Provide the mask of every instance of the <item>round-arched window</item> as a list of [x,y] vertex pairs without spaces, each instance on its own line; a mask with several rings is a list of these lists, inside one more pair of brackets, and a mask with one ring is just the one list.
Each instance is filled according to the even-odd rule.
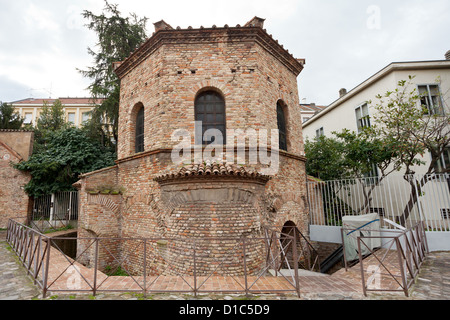
[[225,102],[222,96],[218,92],[212,91],[205,91],[198,95],[195,101],[195,121],[201,122],[201,130],[198,128],[198,135],[201,131],[201,137],[197,135],[195,139],[197,144],[203,144],[220,143],[217,135],[205,135],[205,132],[210,129],[216,129],[221,134],[222,140],[222,144],[225,144],[226,138],[226,130],[225,107]]

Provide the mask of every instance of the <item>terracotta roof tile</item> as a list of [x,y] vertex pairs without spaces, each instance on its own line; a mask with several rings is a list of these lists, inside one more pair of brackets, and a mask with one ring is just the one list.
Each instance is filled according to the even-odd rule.
[[237,177],[259,179],[267,181],[271,178],[252,169],[248,169],[241,165],[206,161],[202,163],[187,165],[157,176],[154,180],[159,182],[176,179],[190,178],[210,176]]
[[43,105],[44,103],[45,102],[49,104],[53,104],[56,100],[60,100],[63,105],[70,104],[81,104],[90,105],[94,103],[101,103],[102,99],[100,99],[94,102],[91,98],[60,98],[56,99],[34,98],[30,98],[26,99],[20,100],[11,103],[15,105],[26,104],[30,104]]
[[315,112],[319,111],[319,112],[326,108],[327,106],[314,105],[308,104],[300,104],[300,107],[301,111],[306,111]]

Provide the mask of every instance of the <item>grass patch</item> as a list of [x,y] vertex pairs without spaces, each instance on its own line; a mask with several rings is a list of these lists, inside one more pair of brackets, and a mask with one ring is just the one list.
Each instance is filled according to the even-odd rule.
[[106,266],[104,270],[105,270],[105,274],[109,276],[129,276],[129,275],[125,270],[124,271],[120,265],[117,269],[112,270],[114,269],[110,266]]
[[72,229],[74,229],[74,227],[70,225],[67,225],[67,226],[59,228],[53,229],[48,230],[43,233],[46,234],[47,234],[55,232],[71,230]]

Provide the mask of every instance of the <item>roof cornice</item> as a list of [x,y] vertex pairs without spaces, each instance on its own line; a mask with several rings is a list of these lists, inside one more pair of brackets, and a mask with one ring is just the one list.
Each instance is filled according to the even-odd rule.
[[210,43],[239,41],[244,42],[255,42],[257,43],[282,63],[292,72],[297,76],[302,71],[304,63],[304,59],[297,59],[285,49],[264,30],[260,27],[250,26],[238,27],[208,28],[192,29],[164,29],[156,32],[144,43],[126,59],[120,63],[116,63],[115,71],[119,78],[122,78],[164,44],[187,44]]

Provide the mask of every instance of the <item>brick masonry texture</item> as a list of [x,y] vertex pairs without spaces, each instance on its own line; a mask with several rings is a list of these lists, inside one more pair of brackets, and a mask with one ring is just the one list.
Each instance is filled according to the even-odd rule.
[[31,153],[32,147],[33,134],[30,132],[14,130],[0,130],[0,220],[0,228],[7,228],[9,218],[26,218],[29,210],[30,201],[28,196],[25,192],[23,188],[30,180],[31,176],[27,173],[22,172],[13,168],[14,164],[27,159]]
[[[86,264],[92,263],[92,248],[90,240],[82,240],[86,236],[155,238],[160,239],[147,244],[147,268],[156,274],[192,273],[193,265],[189,258],[192,248],[192,239],[200,240],[196,244],[202,253],[198,258],[198,272],[206,273],[216,270],[214,266],[232,252],[226,268],[226,274],[242,274],[242,255],[240,251],[233,252],[237,239],[244,236],[260,236],[262,225],[271,225],[279,231],[287,221],[292,221],[304,235],[308,236],[308,215],[306,205],[306,179],[297,82],[297,77],[304,66],[302,61],[295,59],[261,27],[249,26],[229,28],[174,29],[163,23],[148,41],[115,69],[121,80],[121,91],[119,119],[118,159],[115,166],[84,175],[76,185],[80,190],[80,203],[78,252],[84,252],[83,259]],[[206,90],[216,91],[225,99],[226,129],[277,129],[277,102],[281,100],[286,115],[288,152],[279,151],[280,164],[277,172],[266,179],[256,176],[231,175],[227,176],[207,175],[168,180],[160,179],[161,175],[179,172],[180,166],[173,163],[170,152],[179,143],[170,139],[176,129],[184,129],[191,133],[191,142],[194,143],[194,104],[196,96]],[[114,264],[111,252],[126,258],[127,268],[137,274],[143,269],[143,246],[129,241],[118,240],[98,247],[103,259],[99,264],[104,267]],[[263,262],[263,244],[255,242],[248,245],[246,256],[249,270],[256,272]],[[136,114],[143,106],[145,115],[144,152],[134,154]],[[119,196],[92,192],[106,187],[121,189]],[[242,166],[251,173],[267,166],[259,162]],[[225,241],[225,236],[237,238]],[[219,238],[223,240],[206,240]]]

